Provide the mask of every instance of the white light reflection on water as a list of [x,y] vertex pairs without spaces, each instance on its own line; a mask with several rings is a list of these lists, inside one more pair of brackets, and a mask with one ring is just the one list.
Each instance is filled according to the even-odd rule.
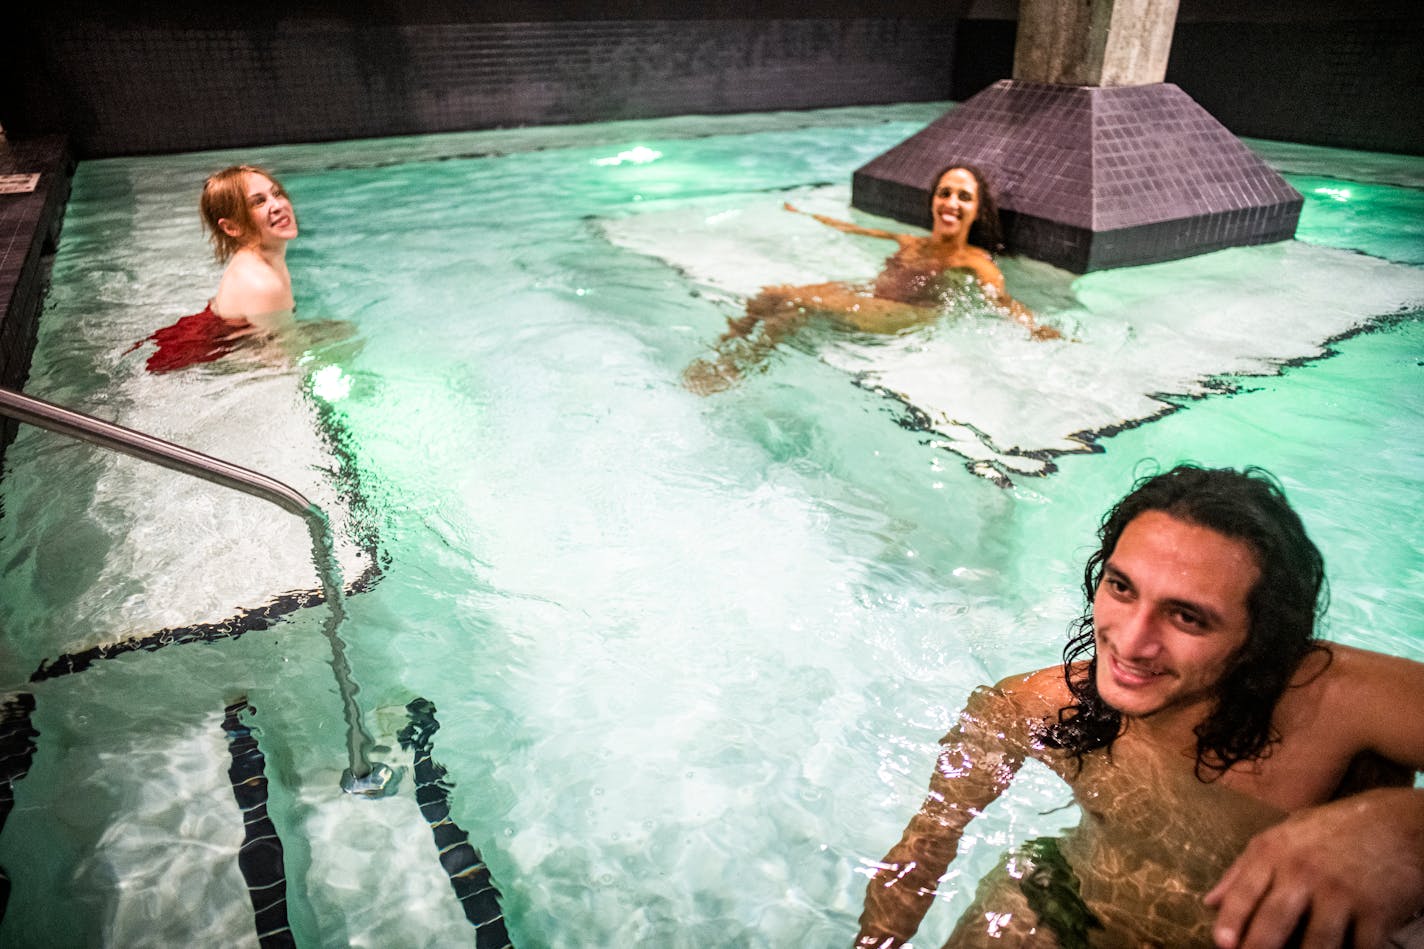
[[664,156],[662,152],[642,146],[638,146],[621,152],[614,156],[592,160],[592,164],[600,166],[615,166],[627,163],[637,165],[648,164]]

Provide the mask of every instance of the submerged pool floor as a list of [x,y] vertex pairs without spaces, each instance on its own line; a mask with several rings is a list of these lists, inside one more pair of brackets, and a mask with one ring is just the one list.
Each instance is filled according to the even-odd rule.
[[[1424,660],[1423,556],[1411,532],[1424,470],[1424,161],[1252,142],[1307,198],[1297,241],[1078,278],[1028,261],[1004,261],[1011,290],[1078,341],[1034,344],[1006,323],[971,313],[886,340],[809,332],[732,390],[702,399],[679,381],[761,283],[869,277],[889,249],[780,211],[786,199],[845,217],[850,172],[938,115],[939,107],[904,106],[513,131],[83,163],[78,170],[28,391],[257,469],[290,483],[332,514],[351,595],[342,634],[376,757],[403,770],[396,794],[376,801],[340,793],[347,738],[303,525],[261,502],[27,429],[12,446],[0,486],[0,749],[0,863],[11,881],[0,944],[499,945],[771,946],[848,943],[859,915],[866,863],[880,858],[918,804],[941,736],[973,686],[1057,661],[1097,517],[1148,464],[1262,465],[1279,475],[1326,557],[1334,597],[1327,637]],[[204,174],[237,160],[268,165],[292,192],[302,231],[289,253],[301,320],[344,320],[354,334],[277,361],[229,360],[153,377],[131,344],[203,305],[218,280],[192,209]],[[942,940],[983,874],[1012,843],[1075,823],[1064,786],[1032,771],[979,822],[921,933]]]

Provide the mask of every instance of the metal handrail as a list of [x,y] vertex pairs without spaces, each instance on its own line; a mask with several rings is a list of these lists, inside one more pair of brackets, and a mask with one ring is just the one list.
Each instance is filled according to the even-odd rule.
[[346,722],[349,765],[341,780],[346,792],[379,797],[394,789],[394,772],[386,765],[369,761],[368,753],[374,742],[364,728],[355,696],[358,688],[350,676],[344,643],[336,632],[345,616],[343,584],[335,564],[329,521],[323,511],[297,491],[276,479],[153,436],[0,387],[0,414],[118,452],[266,500],[305,520],[313,543],[313,551],[330,615],[324,631],[332,647],[332,666],[340,689]]
[[85,441],[264,499],[304,518],[322,511],[292,487],[272,478],[165,440],[4,388],[0,388],[0,414]]

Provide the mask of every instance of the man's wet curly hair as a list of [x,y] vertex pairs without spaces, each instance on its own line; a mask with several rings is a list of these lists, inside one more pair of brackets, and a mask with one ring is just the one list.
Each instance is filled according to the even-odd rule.
[[1065,677],[1074,702],[1060,711],[1057,722],[1047,724],[1043,737],[1046,744],[1070,751],[1079,761],[1090,750],[1109,748],[1122,731],[1122,715],[1103,701],[1095,686],[1097,660],[1092,603],[1104,571],[1127,524],[1146,511],[1159,511],[1246,543],[1254,552],[1261,575],[1248,597],[1249,625],[1247,640],[1220,680],[1215,708],[1197,728],[1197,776],[1213,771],[1216,777],[1238,762],[1265,757],[1279,737],[1272,726],[1273,710],[1302,661],[1310,652],[1325,649],[1315,637],[1315,623],[1329,604],[1322,557],[1274,477],[1260,468],[1212,469],[1185,464],[1138,481],[1131,492],[1106,514],[1097,533],[1101,544],[1085,565],[1083,587],[1088,606],[1071,627],[1072,633],[1063,653]]

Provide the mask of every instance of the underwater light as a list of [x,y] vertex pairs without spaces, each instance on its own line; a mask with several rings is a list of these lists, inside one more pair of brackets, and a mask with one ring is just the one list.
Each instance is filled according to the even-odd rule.
[[1315,189],[1315,193],[1329,197],[1336,201],[1345,202],[1349,200],[1351,196],[1351,191],[1347,188],[1341,188],[1322,187]]
[[333,365],[328,365],[313,373],[310,380],[310,389],[313,394],[324,401],[331,403],[344,399],[349,395],[351,388],[351,379],[342,373],[340,367]]
[[664,156],[661,152],[642,146],[637,146],[631,149],[621,152],[616,156],[593,160],[593,164],[601,166],[616,166],[624,163],[639,164],[648,164]]

